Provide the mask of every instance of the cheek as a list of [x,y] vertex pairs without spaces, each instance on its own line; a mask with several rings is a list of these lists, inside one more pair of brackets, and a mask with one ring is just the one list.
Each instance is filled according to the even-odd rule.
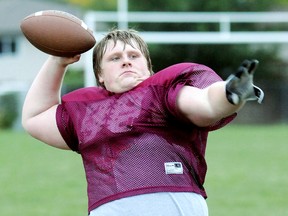
[[[105,74],[105,76],[103,77],[101,77],[102,83],[104,83],[105,86],[108,90],[109,88],[109,86],[113,85],[114,81],[113,76],[112,78],[109,74]],[[100,82],[100,79],[99,80]]]
[[[146,60],[143,60],[138,64],[141,65],[141,69],[144,71],[149,71],[148,64]],[[149,73],[150,75],[150,72]]]
[[109,73],[107,73],[111,70],[110,69],[108,66],[110,65],[104,64],[102,62],[101,67],[101,72],[99,76],[99,81],[100,83],[104,83],[104,85],[107,81],[108,78],[109,80]]

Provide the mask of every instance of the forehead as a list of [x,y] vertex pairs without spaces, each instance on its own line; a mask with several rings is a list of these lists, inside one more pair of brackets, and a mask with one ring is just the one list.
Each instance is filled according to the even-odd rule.
[[104,51],[104,54],[116,51],[123,51],[127,49],[131,49],[138,50],[140,51],[139,46],[135,41],[134,39],[131,39],[131,42],[127,43],[122,42],[124,41],[119,40],[115,41],[111,40],[108,40]]

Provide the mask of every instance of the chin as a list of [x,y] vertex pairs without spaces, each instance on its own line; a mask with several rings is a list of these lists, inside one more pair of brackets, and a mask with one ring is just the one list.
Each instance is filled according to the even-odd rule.
[[123,85],[115,88],[107,89],[107,90],[114,93],[123,93],[129,91],[138,85],[140,83],[133,83],[135,84]]
[[124,79],[118,80],[118,82],[114,82],[113,85],[106,87],[107,90],[114,93],[121,93],[126,92],[132,89],[142,82],[144,80],[148,78],[149,76],[147,78],[145,77],[139,78],[131,77],[127,77]]

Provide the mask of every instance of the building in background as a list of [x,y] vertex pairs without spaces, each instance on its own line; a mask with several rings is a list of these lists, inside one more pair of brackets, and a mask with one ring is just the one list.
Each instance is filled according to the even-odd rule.
[[[24,36],[21,31],[20,26],[21,20],[27,16],[35,12],[45,10],[61,10],[72,14],[82,19],[82,11],[78,8],[65,4],[59,4],[46,1],[34,0],[0,0],[0,96],[9,93],[14,92],[18,94],[19,98],[19,102],[17,106],[21,109],[22,102],[28,88],[42,65],[47,58],[47,54],[40,51],[30,44],[30,43]],[[15,127],[20,128],[20,117],[18,116]],[[74,67],[82,67],[82,62],[75,63]]]
[[38,50],[29,43],[20,30],[20,24],[22,19],[35,12],[43,10],[62,10],[73,14],[81,18],[82,16],[80,9],[67,5],[53,3],[45,1],[33,0],[1,0],[0,3],[0,67],[0,92],[5,86],[12,87],[16,84],[29,84],[33,79],[46,58],[47,58],[47,55]]

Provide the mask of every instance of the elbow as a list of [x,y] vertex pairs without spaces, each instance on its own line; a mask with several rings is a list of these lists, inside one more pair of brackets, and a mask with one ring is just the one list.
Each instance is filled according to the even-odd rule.
[[29,126],[27,124],[27,120],[24,116],[22,112],[22,117],[21,122],[22,126],[25,131],[27,130],[27,126]]
[[31,124],[28,122],[30,122],[29,119],[22,117],[22,123],[21,121],[23,129],[30,134],[31,134]]
[[22,126],[25,131],[32,137],[38,140],[42,140],[41,137],[41,132],[40,128],[38,124],[35,124],[35,122],[33,118],[29,119],[23,119],[22,117]]
[[21,123],[24,130],[27,131],[28,131],[29,127],[29,121],[30,117],[26,109],[25,108],[25,103],[22,109]]
[[28,131],[29,127],[29,119],[30,119],[28,115],[27,116],[27,112],[25,112],[24,107],[22,111],[21,122],[22,126],[25,131]]
[[193,123],[194,124],[199,127],[207,127],[213,125],[221,119],[217,118],[216,118],[212,116],[211,117],[207,116],[203,116],[205,117],[201,116],[203,117],[194,118]]
[[192,123],[199,127],[206,127],[214,125],[222,119],[232,114],[228,113],[220,113],[216,112],[212,109],[208,110],[202,110],[202,112],[198,112],[197,114],[190,115],[189,118]]
[[37,125],[35,125],[35,117],[32,117],[30,118],[24,115],[22,115],[22,121],[21,121],[23,129],[30,135],[33,137],[35,137],[35,132],[37,128]]

